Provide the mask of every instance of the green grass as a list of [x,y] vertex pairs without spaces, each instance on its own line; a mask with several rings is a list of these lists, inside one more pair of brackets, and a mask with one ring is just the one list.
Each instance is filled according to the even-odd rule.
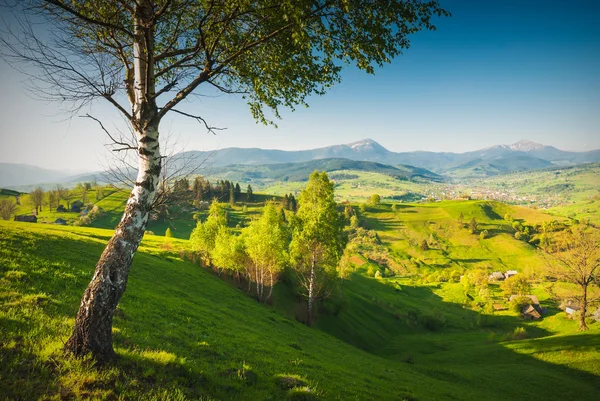
[[[509,314],[492,315],[483,327],[478,313],[463,307],[456,284],[416,285],[405,279],[371,279],[356,271],[344,285],[344,300],[336,311],[335,298],[321,306],[316,328],[307,328],[289,317],[290,293],[283,284],[277,290],[283,301],[271,307],[259,304],[211,272],[181,258],[188,241],[146,235],[134,260],[127,291],[120,304],[114,323],[115,348],[120,358],[118,364],[98,371],[87,362],[65,358],[60,350],[70,333],[82,293],[111,231],[102,229],[0,222],[0,399],[237,399],[246,400],[279,399],[409,399],[418,400],[595,399],[600,386],[599,323],[593,323],[588,334],[575,333],[576,323],[557,314],[531,324]],[[516,327],[524,327],[534,339],[503,341]],[[438,319],[444,323],[433,324],[427,319]],[[432,209],[431,216],[443,214]]]

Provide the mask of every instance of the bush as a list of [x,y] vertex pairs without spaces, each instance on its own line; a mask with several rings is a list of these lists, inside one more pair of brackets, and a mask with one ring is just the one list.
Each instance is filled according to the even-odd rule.
[[90,225],[92,221],[91,220],[88,216],[82,216],[75,220],[73,224],[75,226],[86,226]]
[[171,228],[170,227],[166,229],[165,236],[167,238],[172,238],[173,236]]
[[372,264],[370,264],[367,269],[367,275],[370,277],[375,277],[376,273],[379,272],[379,268],[375,266]]
[[532,302],[528,297],[517,297],[510,302],[509,309],[514,312],[519,313],[521,313],[522,308]]
[[433,311],[433,313],[428,315],[422,315],[419,317],[419,321],[427,330],[434,331],[438,331],[445,327],[447,320],[445,316],[441,312],[437,311]]
[[528,334],[525,328],[521,327],[517,327],[510,336],[511,339],[514,340],[522,340],[528,338]]
[[600,308],[598,308],[591,316],[595,321],[600,322]]

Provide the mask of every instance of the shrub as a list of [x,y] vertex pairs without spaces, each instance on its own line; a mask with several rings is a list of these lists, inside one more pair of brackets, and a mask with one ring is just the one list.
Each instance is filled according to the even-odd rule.
[[380,278],[382,277],[381,271],[379,270],[377,270],[374,275],[374,277],[379,279]]
[[598,308],[591,316],[595,321],[600,322],[600,308]]
[[518,313],[520,313],[522,308],[532,302],[528,297],[517,297],[511,301],[509,307],[511,311]]
[[88,216],[81,216],[72,224],[75,226],[86,226],[90,225],[92,221],[91,220]]
[[174,237],[173,236],[171,228],[169,228],[171,227],[167,228],[165,233],[165,237],[170,238]]
[[377,267],[372,264],[370,264],[367,269],[367,275],[370,277],[375,277],[377,271],[378,273],[379,271],[378,267]]
[[488,230],[483,230],[480,234],[480,239],[482,240],[488,238],[489,234]]
[[422,315],[419,317],[419,321],[427,330],[434,331],[438,331],[445,327],[447,320],[445,316],[440,312],[436,310],[432,314],[426,315]]
[[528,334],[525,328],[521,327],[516,327],[511,336],[511,339],[516,340],[520,340],[528,338]]

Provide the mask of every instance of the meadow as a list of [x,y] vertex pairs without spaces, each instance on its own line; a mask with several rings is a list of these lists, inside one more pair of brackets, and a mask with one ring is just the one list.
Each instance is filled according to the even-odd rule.
[[[528,208],[483,201],[454,201],[397,205],[385,204],[362,207],[361,220],[365,228],[376,232],[389,257],[387,265],[399,269],[399,275],[372,277],[373,268],[382,272],[387,267],[359,252],[353,256],[351,272],[330,299],[320,305],[315,325],[310,329],[296,320],[297,297],[285,279],[276,286],[272,305],[259,304],[230,280],[192,262],[188,240],[147,234],[134,260],[127,292],[118,307],[113,332],[118,364],[98,370],[88,361],[63,357],[62,346],[70,334],[81,296],[104,245],[112,233],[110,229],[10,222],[0,222],[0,298],[1,342],[0,395],[3,399],[275,399],[383,399],[417,400],[594,399],[600,387],[600,323],[591,323],[589,332],[577,333],[577,324],[558,309],[549,283],[537,279],[532,289],[548,312],[541,321],[525,321],[511,310],[485,312],[467,302],[461,284],[440,274],[454,270],[464,273],[477,269],[492,270],[514,268],[535,277],[543,262],[532,246],[514,238],[504,214],[534,225],[557,218]],[[231,207],[230,226],[236,227],[260,213],[261,203]],[[456,223],[461,212],[466,223],[473,217],[492,235],[484,240]],[[103,208],[117,216],[125,198],[106,196]],[[505,303],[497,284],[488,286],[494,303]],[[436,245],[424,252],[419,247],[419,241],[433,237]],[[109,214],[93,223],[113,227]]]

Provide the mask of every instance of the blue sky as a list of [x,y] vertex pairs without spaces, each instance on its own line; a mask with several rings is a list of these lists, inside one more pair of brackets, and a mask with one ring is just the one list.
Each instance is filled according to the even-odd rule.
[[[229,96],[188,101],[185,110],[198,112],[213,124],[228,128],[215,136],[208,134],[196,122],[176,116],[163,121],[161,129],[179,139],[179,148],[208,150],[233,146],[290,149],[304,149],[354,141],[369,137],[393,151],[423,150],[461,152],[498,144],[507,144],[526,139],[568,150],[588,150],[600,148],[600,24],[596,23],[600,10],[600,1],[542,1],[442,0],[441,4],[454,15],[450,18],[437,21],[438,31],[418,33],[412,40],[412,47],[391,63],[370,76],[351,68],[344,72],[343,81],[325,96],[309,98],[310,108],[300,108],[295,112],[284,111],[277,129],[256,124],[241,99]],[[105,158],[104,133],[91,121],[78,118],[68,121],[55,105],[33,100],[23,93],[21,76],[0,61],[0,133],[6,146],[0,147],[0,162],[20,162],[58,169],[86,170],[96,169]],[[120,124],[120,118],[107,105],[95,104],[91,112],[110,124]]]

